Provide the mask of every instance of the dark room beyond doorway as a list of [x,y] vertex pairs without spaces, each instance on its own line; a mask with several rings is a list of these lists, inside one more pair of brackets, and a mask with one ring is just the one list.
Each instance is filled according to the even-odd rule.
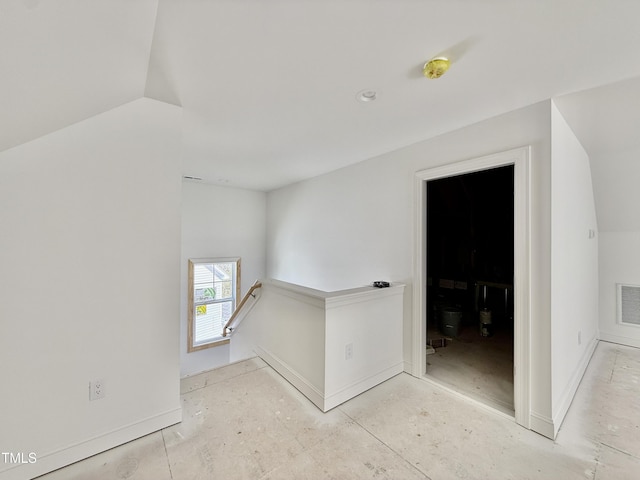
[[514,410],[513,389],[513,345],[514,333],[513,300],[514,256],[514,166],[510,165],[476,172],[427,181],[427,357],[426,374],[447,386],[511,414]]

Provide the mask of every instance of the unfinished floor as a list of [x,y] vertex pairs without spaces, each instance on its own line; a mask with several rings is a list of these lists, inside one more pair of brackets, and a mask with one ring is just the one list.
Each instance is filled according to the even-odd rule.
[[[447,338],[445,347],[435,348],[435,352],[426,356],[426,376],[446,386],[514,417],[514,390],[513,367],[514,350],[513,345],[513,332],[506,329],[496,330],[492,336],[482,337],[479,328],[465,326],[456,338]],[[428,338],[435,339],[436,343],[445,337],[435,329],[428,329]]]
[[42,477],[41,480],[79,479],[189,479],[434,479],[634,479],[640,478],[640,350],[602,342],[598,346],[559,434],[555,442],[523,428],[504,416],[458,398],[422,380],[402,373],[327,413],[323,414],[260,359],[253,359],[186,379],[182,383],[183,422]]

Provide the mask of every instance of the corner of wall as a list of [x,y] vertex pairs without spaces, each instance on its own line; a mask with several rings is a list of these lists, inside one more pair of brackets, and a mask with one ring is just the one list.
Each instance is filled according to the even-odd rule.
[[[4,152],[0,153],[0,222],[3,226],[3,247],[0,251],[0,283],[5,294],[0,302],[0,318],[11,318],[13,322],[0,322],[0,364],[20,366],[20,374],[4,377],[0,408],[4,413],[0,444],[9,451],[31,451],[43,460],[24,468],[9,470],[20,478],[28,467],[30,476],[39,475],[180,421],[178,326],[179,303],[176,293],[179,285],[180,217],[179,110],[150,100],[137,100]],[[95,378],[104,379],[108,386],[105,398],[90,403],[87,384]]]

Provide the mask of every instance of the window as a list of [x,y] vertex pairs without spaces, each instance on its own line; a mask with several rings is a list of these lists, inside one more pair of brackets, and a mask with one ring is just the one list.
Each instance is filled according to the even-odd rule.
[[235,309],[240,290],[240,258],[217,258],[213,259],[189,259],[188,311],[188,351],[191,352],[214,346],[228,343],[230,341],[222,336],[223,328]]

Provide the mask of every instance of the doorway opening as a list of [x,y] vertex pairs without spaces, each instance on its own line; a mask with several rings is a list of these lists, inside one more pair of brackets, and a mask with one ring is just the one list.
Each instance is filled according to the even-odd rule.
[[[412,341],[412,353],[409,368],[414,376],[439,385],[452,393],[476,403],[506,414],[526,428],[531,428],[532,414],[530,410],[531,400],[531,345],[530,290],[532,283],[531,275],[530,188],[530,166],[531,146],[526,146],[511,150],[415,172],[415,228]],[[480,172],[507,166],[512,168],[513,216],[512,250],[513,266],[511,291],[507,283],[481,278],[471,281],[467,280],[466,291],[462,279],[441,278],[449,291],[445,297],[466,297],[465,290],[473,299],[467,308],[475,314],[476,304],[478,309],[478,317],[463,321],[459,311],[453,310],[445,314],[454,319],[454,323],[445,323],[455,330],[455,318],[466,329],[465,321],[475,324],[482,337],[481,312],[487,326],[487,336],[481,340],[491,341],[508,331],[509,322],[504,320],[512,316],[512,366],[513,370],[512,407],[507,408],[478,397],[466,385],[453,386],[430,376],[427,370],[427,358],[434,354],[427,355],[427,330],[433,326],[440,332],[433,320],[433,311],[426,294],[436,281],[433,276],[428,276],[427,253],[427,189],[430,181]],[[490,323],[486,321],[488,314],[484,308],[491,311]],[[506,289],[506,308],[502,306],[505,293]],[[451,345],[439,348],[445,351]],[[477,283],[478,298],[476,302],[476,287]],[[436,283],[440,289],[440,277]],[[473,262],[481,262],[478,257]],[[432,285],[428,285],[428,277]]]
[[514,164],[426,181],[426,264],[427,286],[426,339],[427,349],[425,374],[439,382],[506,413],[514,416],[514,314],[513,291],[514,267]]

